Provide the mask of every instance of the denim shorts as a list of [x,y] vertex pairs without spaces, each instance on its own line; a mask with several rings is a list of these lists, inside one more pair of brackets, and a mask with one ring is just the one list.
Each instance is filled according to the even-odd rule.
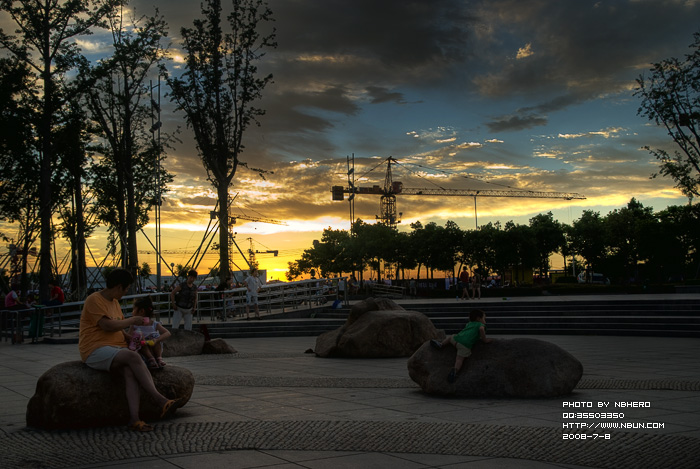
[[110,371],[111,365],[115,356],[125,348],[114,346],[104,346],[96,349],[89,355],[85,361],[85,364],[94,369],[104,371]]

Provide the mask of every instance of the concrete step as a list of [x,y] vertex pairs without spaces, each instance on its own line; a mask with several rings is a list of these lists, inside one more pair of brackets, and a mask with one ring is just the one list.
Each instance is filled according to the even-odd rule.
[[[468,311],[477,307],[486,311],[489,332],[495,334],[561,334],[662,336],[673,337],[700,337],[700,301],[687,299],[639,300],[630,301],[622,299],[609,300],[599,298],[582,301],[529,301],[507,300],[502,302],[454,301],[437,301],[433,303],[406,303],[402,305],[405,309],[423,312],[429,317],[436,327],[450,333],[455,333],[462,329],[468,320]],[[195,329],[206,323],[210,338],[317,336],[324,332],[337,329],[344,324],[350,312],[350,308],[334,309],[329,306],[312,310],[294,310],[283,313],[268,314],[261,320],[235,320],[195,323]],[[77,324],[65,320],[63,337],[45,340],[58,342],[77,341]]]
[[236,338],[269,337],[316,336],[328,331],[334,330],[342,326],[345,322],[345,318],[339,319],[317,319],[313,318],[303,319],[268,319],[257,321],[238,321],[226,323],[221,323],[207,324],[208,333],[211,338]]

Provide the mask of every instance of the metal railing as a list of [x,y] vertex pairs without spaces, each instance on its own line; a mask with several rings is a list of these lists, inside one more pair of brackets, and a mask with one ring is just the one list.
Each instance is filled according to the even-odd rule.
[[[268,314],[275,314],[306,307],[310,309],[338,300],[348,305],[347,288],[338,288],[340,282],[347,282],[345,277],[316,280],[307,280],[285,283],[276,283],[262,286],[258,294],[258,302],[259,310]],[[52,337],[79,330],[80,317],[84,301],[19,310],[0,310],[0,340],[19,342],[23,340],[25,329],[28,333],[33,316],[36,321],[43,314],[44,322],[37,336],[47,333]],[[221,291],[198,291],[194,322],[200,322],[208,317],[209,321],[224,320],[245,315],[246,288],[236,288],[231,290]],[[134,298],[150,296],[154,305],[154,319],[171,326],[174,306],[171,301],[171,292],[152,292],[154,293],[123,296],[119,303],[126,318],[130,316]]]
[[[347,304],[347,297],[345,288],[340,294],[337,283],[345,278],[332,278],[319,280],[308,280],[286,283],[277,283],[262,286],[258,294],[258,304],[260,311],[264,311],[269,314],[278,313],[283,313],[291,309],[295,310],[306,305],[309,309],[337,300]],[[231,290],[221,291],[199,291],[196,312],[198,322],[204,316],[209,315],[210,320],[224,320],[228,317],[244,316],[247,299],[246,294],[247,288],[236,288]]]
[[59,305],[46,306],[42,305],[33,305],[22,309],[4,310],[0,311],[0,341],[4,337],[5,341],[20,342],[24,341],[24,330],[28,329],[28,337],[34,340],[44,336],[47,332],[51,338],[56,334],[60,337],[65,328],[79,328],[79,320],[83,302],[72,302]]
[[406,288],[402,286],[395,286],[389,285],[382,283],[375,283],[371,285],[372,294],[377,297],[394,298],[404,298]]

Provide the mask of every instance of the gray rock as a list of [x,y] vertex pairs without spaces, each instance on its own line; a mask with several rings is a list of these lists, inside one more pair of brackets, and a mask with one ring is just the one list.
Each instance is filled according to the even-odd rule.
[[205,336],[199,332],[183,330],[177,329],[179,330],[171,330],[171,337],[163,341],[163,356],[165,357],[186,356],[202,354],[203,347],[205,342]]
[[354,304],[345,324],[339,329],[321,334],[316,341],[315,353],[320,357],[375,358],[403,357],[409,356],[427,340],[440,337],[442,333],[437,330],[427,316],[422,313],[414,311],[407,311],[390,300],[370,298]]
[[405,311],[405,309],[390,299],[386,298],[375,298],[371,297],[361,301],[360,301],[352,305],[350,312],[346,321],[346,325],[350,325],[359,319],[360,317],[368,312],[377,311]]
[[[73,361],[56,365],[43,374],[38,380],[35,393],[28,403],[26,417],[27,426],[45,429],[66,429],[127,424],[129,417],[123,378],[119,375],[92,369],[80,361]],[[153,373],[154,384],[161,394],[170,399],[181,399],[180,406],[185,405],[191,397],[194,386],[194,377],[190,371],[184,368],[169,365]],[[140,417],[148,422],[159,418],[161,409],[142,390],[140,404]]]
[[205,341],[202,350],[202,354],[234,354],[239,352],[231,346],[223,339],[219,338],[215,338],[208,341]]
[[466,359],[454,384],[448,383],[447,377],[455,362],[456,349],[448,344],[438,351],[426,343],[420,347],[407,362],[409,375],[427,394],[452,395],[462,397],[554,397],[570,394],[581,378],[583,371],[583,366],[575,357],[555,344],[536,339],[526,338],[496,339],[489,343],[477,343],[472,351],[472,355]]

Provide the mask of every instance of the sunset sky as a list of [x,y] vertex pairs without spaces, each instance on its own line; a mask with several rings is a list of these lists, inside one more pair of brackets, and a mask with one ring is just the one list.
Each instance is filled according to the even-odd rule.
[[[551,211],[560,222],[571,224],[586,208],[606,214],[635,198],[656,210],[687,202],[668,179],[649,179],[657,164],[643,146],[672,149],[668,136],[637,115],[640,100],[632,95],[636,78],[665,57],[683,57],[700,26],[700,1],[635,1],[487,0],[479,1],[331,0],[273,0],[269,2],[276,21],[278,48],[267,55],[260,68],[275,77],[264,93],[262,126],[248,130],[242,160],[273,172],[264,181],[251,171],[238,170],[233,189],[238,213],[286,221],[286,226],[238,221],[236,240],[245,251],[252,238],[255,250],[279,250],[280,256],[262,255],[258,259],[270,278],[282,278],[288,262],[297,259],[326,228],[348,229],[348,202],[331,202],[331,185],[346,185],[346,156],[354,154],[358,186],[383,185],[385,165],[379,164],[390,155],[399,161],[393,176],[407,187],[478,189],[520,189],[582,193],[587,200],[478,198],[478,224],[511,220],[526,224],[535,214]],[[184,263],[200,241],[216,201],[182,114],[173,114],[171,105],[163,105],[164,129],[182,128],[181,142],[168,155],[166,166],[176,177],[163,207],[163,240],[167,262]],[[464,229],[475,228],[473,198],[399,196],[397,204],[403,215],[399,230],[409,230],[411,222],[456,222]],[[176,74],[180,65],[180,28],[200,14],[198,1],[170,0],[155,2],[169,24],[172,62],[167,67]],[[355,216],[372,222],[379,209],[379,196],[358,196]],[[95,55],[109,51],[108,37],[97,34],[81,39],[83,49]],[[137,14],[152,14],[153,0],[132,1]],[[104,252],[104,234],[89,239],[91,249]],[[154,264],[155,256],[142,254],[139,261]],[[202,269],[216,263],[216,255],[210,255]],[[139,249],[151,249],[142,237]],[[152,225],[145,230],[152,237]]]

